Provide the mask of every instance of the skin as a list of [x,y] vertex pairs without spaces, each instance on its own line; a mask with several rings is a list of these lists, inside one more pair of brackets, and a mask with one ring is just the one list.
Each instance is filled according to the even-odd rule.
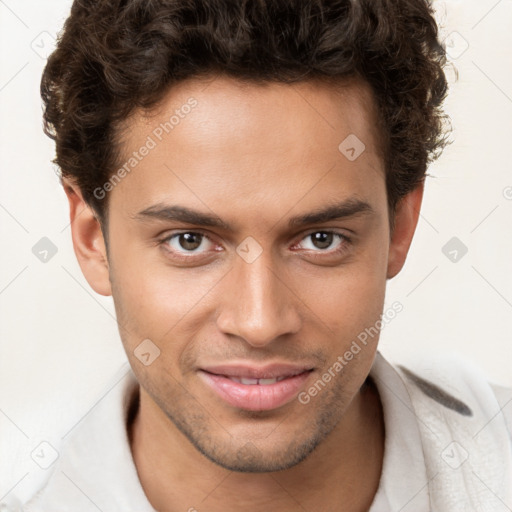
[[[343,503],[346,511],[367,511],[377,490],[382,466],[385,434],[380,400],[371,379],[365,382],[376,354],[377,335],[306,405],[295,399],[274,410],[248,412],[225,403],[199,378],[198,369],[208,364],[285,362],[306,363],[314,368],[302,390],[308,390],[367,327],[373,326],[383,312],[386,282],[402,269],[416,227],[424,188],[420,185],[398,204],[392,233],[387,205],[384,170],[379,148],[374,99],[367,84],[351,80],[339,88],[319,83],[244,85],[231,78],[218,76],[207,81],[192,79],[175,86],[149,115],[139,111],[125,121],[121,134],[123,156],[128,156],[144,144],[151,131],[193,96],[199,104],[110,192],[108,218],[108,255],[100,224],[73,181],[63,180],[70,205],[74,248],[83,273],[96,293],[113,296],[123,345],[140,386],[140,406],[130,430],[132,452],[141,483],[153,507],[160,511],[204,510],[213,511],[309,510],[334,511]],[[372,212],[290,228],[289,219],[351,198],[367,202]],[[139,215],[154,205],[180,205],[222,219],[229,227],[209,227]],[[349,161],[337,148],[353,132],[367,147],[355,161]],[[160,348],[160,355],[147,367],[136,358],[133,351],[146,338]],[[249,264],[235,251],[248,236],[256,240],[263,252]],[[189,231],[207,236],[195,238],[197,249],[181,245],[177,234]],[[310,236],[317,233],[335,232],[323,245]]]

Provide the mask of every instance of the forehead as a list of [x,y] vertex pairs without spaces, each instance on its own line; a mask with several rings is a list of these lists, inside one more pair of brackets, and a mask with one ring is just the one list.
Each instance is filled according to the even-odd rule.
[[[224,137],[229,136],[231,144],[243,139],[245,145],[258,136],[270,133],[274,121],[279,119],[282,127],[284,121],[295,128],[291,135],[296,136],[299,129],[306,130],[311,138],[314,127],[341,129],[339,135],[350,130],[376,149],[380,150],[379,140],[382,136],[377,127],[378,119],[375,98],[368,83],[362,80],[352,78],[329,83],[319,79],[293,83],[269,82],[253,83],[222,75],[193,78],[180,82],[172,87],[156,105],[149,110],[138,109],[120,127],[121,139],[128,148],[137,143],[140,136],[154,131],[160,121],[171,121],[172,130],[181,123],[181,129],[176,131],[179,137],[180,131],[190,144],[204,145],[207,140],[211,146],[217,141],[224,144]],[[193,100],[198,105],[188,109]],[[194,120],[182,123],[188,117]],[[287,133],[280,133],[283,138]]]
[[[124,123],[120,132],[120,166],[125,165],[127,175],[112,193],[111,200],[142,209],[158,202],[190,201],[200,206],[202,197],[212,211],[221,210],[227,203],[233,206],[260,202],[261,206],[278,199],[282,202],[296,203],[305,192],[320,192],[343,197],[343,189],[361,194],[383,183],[384,172],[380,149],[375,103],[369,85],[353,80],[336,86],[316,81],[287,84],[274,82],[261,84],[245,83],[229,77],[218,76],[207,79],[191,79],[178,84],[149,112],[137,111]],[[363,153],[355,160],[348,159],[345,153],[348,145]]]

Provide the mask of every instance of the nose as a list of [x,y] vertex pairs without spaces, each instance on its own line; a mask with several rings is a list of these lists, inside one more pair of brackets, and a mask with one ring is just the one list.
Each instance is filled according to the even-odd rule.
[[273,265],[270,257],[264,257],[265,251],[254,261],[249,263],[236,256],[234,266],[223,281],[223,288],[221,292],[223,298],[221,311],[217,318],[217,325],[221,331],[241,338],[254,347],[264,347],[281,336],[298,332],[301,326],[301,320],[297,306],[297,299],[282,275]]

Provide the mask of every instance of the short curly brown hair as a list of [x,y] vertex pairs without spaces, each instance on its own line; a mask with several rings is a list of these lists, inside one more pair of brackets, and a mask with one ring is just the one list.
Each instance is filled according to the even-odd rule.
[[392,215],[399,200],[424,181],[428,164],[439,156],[448,141],[444,121],[448,118],[441,109],[448,87],[443,69],[446,63],[445,49],[438,39],[438,29],[429,0],[75,0],[55,50],[49,58],[42,77],[41,92],[44,103],[44,130],[56,143],[56,162],[64,176],[73,178],[81,190],[85,200],[104,222],[108,199],[100,200],[92,192],[107,181],[119,162],[115,130],[136,108],[148,109],[156,105],[174,84],[189,78],[219,73],[250,82],[296,82],[316,79],[338,81],[356,77],[364,80],[371,86],[376,102],[382,134],[388,204]]

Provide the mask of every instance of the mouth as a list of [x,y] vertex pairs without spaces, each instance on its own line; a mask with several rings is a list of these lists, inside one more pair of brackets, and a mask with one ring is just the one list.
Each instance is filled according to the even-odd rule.
[[292,376],[283,376],[275,378],[259,378],[261,379],[253,378],[236,377],[230,376],[223,376],[233,381],[246,385],[267,385],[274,384],[283,380]]
[[253,411],[260,411],[276,409],[292,401],[298,394],[314,369],[310,368],[284,365],[276,365],[260,369],[246,366],[230,366],[203,368],[199,370],[199,375],[202,379],[221,399],[229,405],[236,408]]

